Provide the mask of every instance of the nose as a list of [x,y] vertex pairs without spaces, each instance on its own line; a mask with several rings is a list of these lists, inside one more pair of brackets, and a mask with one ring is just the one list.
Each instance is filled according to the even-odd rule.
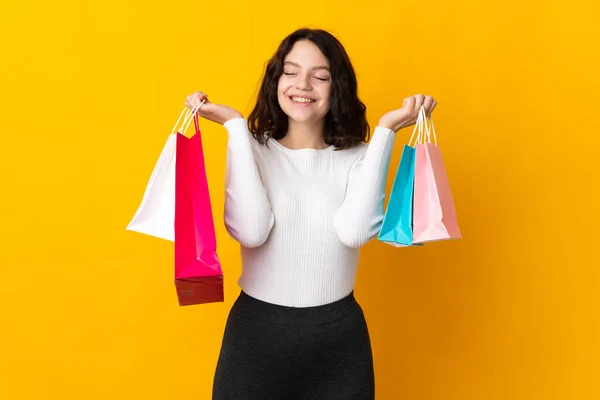
[[308,91],[312,90],[312,87],[310,83],[310,75],[305,73],[306,74],[299,74],[298,77],[296,84],[297,89],[300,90],[304,91]]

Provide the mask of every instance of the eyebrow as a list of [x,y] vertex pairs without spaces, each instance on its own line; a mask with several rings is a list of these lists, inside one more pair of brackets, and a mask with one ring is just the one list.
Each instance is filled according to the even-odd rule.
[[[326,66],[315,66],[317,67],[313,67],[312,70],[325,70],[330,72],[330,68]],[[290,65],[300,68],[302,67],[297,63],[290,61],[286,61],[285,60],[284,65]]]

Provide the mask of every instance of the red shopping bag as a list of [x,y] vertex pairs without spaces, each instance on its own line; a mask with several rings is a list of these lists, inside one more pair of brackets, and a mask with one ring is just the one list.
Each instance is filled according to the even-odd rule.
[[175,283],[179,304],[181,306],[224,301],[223,273],[216,249],[216,238],[203,152],[201,134],[198,122],[198,116],[195,111],[193,116],[196,132],[190,139],[181,133],[177,133],[176,152],[175,185]]

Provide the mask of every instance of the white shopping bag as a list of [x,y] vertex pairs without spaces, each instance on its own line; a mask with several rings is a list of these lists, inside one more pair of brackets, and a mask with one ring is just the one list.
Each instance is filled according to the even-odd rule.
[[[175,198],[176,145],[177,139],[177,132],[185,132],[197,109],[191,112],[186,108],[182,112],[164,146],[148,182],[140,205],[126,229],[174,242]],[[175,130],[183,116],[187,112],[179,131]]]

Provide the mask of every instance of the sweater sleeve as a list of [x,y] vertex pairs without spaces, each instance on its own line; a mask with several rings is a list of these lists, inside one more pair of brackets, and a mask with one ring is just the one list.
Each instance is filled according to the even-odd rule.
[[384,203],[387,174],[396,134],[392,130],[378,126],[374,130],[373,136],[364,154],[351,169],[348,184],[344,201],[334,216],[334,227],[340,241],[349,247],[359,248],[378,235],[384,215]]
[[244,118],[236,118],[228,121],[223,125],[228,132],[225,191],[224,221],[227,230],[231,237],[237,241],[244,247],[258,247],[266,241],[274,224],[274,217],[266,191],[260,176],[259,170],[256,162],[247,123]]

